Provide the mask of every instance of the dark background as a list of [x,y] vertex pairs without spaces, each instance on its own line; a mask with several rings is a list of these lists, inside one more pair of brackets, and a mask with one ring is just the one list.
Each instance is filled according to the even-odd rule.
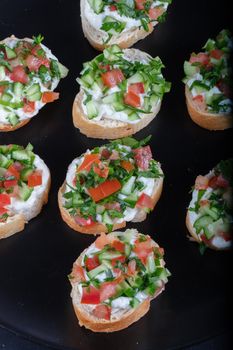
[[[1,39],[13,34],[20,38],[41,33],[45,38],[44,42],[70,71],[68,77],[61,81],[57,89],[60,93],[60,100],[44,107],[28,125],[12,133],[0,134],[0,144],[17,143],[26,146],[29,141],[34,145],[34,151],[43,158],[51,171],[52,185],[48,204],[39,216],[31,221],[22,232],[0,242],[0,347],[11,349],[41,349],[37,343],[61,349],[91,350],[96,348],[152,350],[175,349],[201,343],[201,349],[230,349],[230,339],[232,297],[230,264],[232,259],[229,252],[207,251],[204,256],[200,255],[197,244],[188,242],[185,221],[186,209],[191,198],[190,189],[197,175],[206,173],[221,160],[232,156],[232,130],[213,132],[198,127],[188,116],[185,104],[183,79],[183,62],[194,51],[198,52],[209,37],[215,37],[221,29],[231,27],[232,11],[227,7],[228,1],[174,1],[169,8],[166,22],[157,26],[152,35],[134,46],[154,56],[159,55],[165,65],[164,74],[167,80],[172,82],[172,91],[164,97],[160,113],[152,123],[135,136],[140,139],[152,133],[152,147],[154,158],[160,161],[165,174],[164,188],[160,201],[145,222],[128,226],[137,228],[143,233],[151,235],[165,250],[165,260],[172,275],[163,294],[152,303],[149,313],[135,324],[124,330],[113,334],[95,334],[79,326],[72,308],[68,276],[75,258],[95,239],[72,231],[61,219],[57,203],[57,192],[65,177],[67,167],[72,160],[90,147],[104,143],[100,140],[88,139],[73,127],[71,110],[73,100],[79,88],[75,80],[81,70],[83,62],[92,59],[97,53],[83,36],[79,15],[79,0],[23,0],[17,1],[1,0],[0,19]],[[21,337],[36,343],[24,341]]]

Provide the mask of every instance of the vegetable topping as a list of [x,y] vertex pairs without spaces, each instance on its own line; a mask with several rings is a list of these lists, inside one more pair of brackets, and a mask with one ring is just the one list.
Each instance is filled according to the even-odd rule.
[[184,61],[184,71],[186,76],[183,80],[188,86],[193,98],[194,103],[201,109],[210,113],[223,114],[232,114],[232,93],[233,89],[232,82],[232,72],[230,64],[230,57],[232,52],[233,42],[231,34],[228,30],[223,30],[217,35],[216,40],[208,39],[203,48],[203,52],[197,53],[199,54],[192,53],[189,61]]
[[[161,101],[164,94],[170,90],[170,83],[166,82],[162,75],[161,70],[164,66],[159,57],[153,58],[148,56],[144,56],[139,52],[138,57],[133,60],[129,50],[121,50],[116,44],[105,49],[103,53],[99,55],[91,61],[84,63],[84,68],[81,73],[81,77],[77,79],[84,94],[82,102],[82,108],[89,119],[93,119],[100,120],[106,118],[124,121],[131,123],[137,122],[147,114],[152,113],[155,108]],[[140,60],[140,53],[142,58]]]
[[[165,268],[165,264],[163,259],[164,251],[147,235],[140,234],[135,230],[128,230],[124,232],[116,232],[108,235],[102,234],[86,251],[85,255],[82,260],[81,264],[76,262],[69,277],[72,284],[77,282],[80,295],[80,304],[91,306],[92,315],[100,319],[110,320],[119,310],[125,312],[136,307],[147,298],[151,299],[163,289],[170,272]],[[90,261],[95,261],[95,263],[90,263]],[[101,240],[101,245],[98,244]]]
[[219,163],[208,175],[204,176],[199,175],[196,179],[195,185],[193,193],[193,198],[189,207],[189,211],[192,219],[193,226],[200,241],[200,248],[202,253],[207,246],[212,245],[218,248],[228,248],[232,245],[233,225],[233,218],[232,211],[233,207],[232,198],[233,174],[233,159],[228,159]]
[[51,91],[55,89],[60,79],[66,76],[68,72],[67,68],[62,65],[42,43],[43,38],[40,34],[38,37],[33,37],[33,40],[29,39],[19,39],[12,37],[6,39],[0,43],[0,123],[16,126],[21,120],[29,118],[35,115],[38,111],[45,103],[52,102],[59,98],[59,94]]
[[154,203],[151,196],[154,190],[155,182],[163,176],[159,163],[152,159],[152,154],[149,146],[145,146],[151,137],[139,141],[129,137],[120,140],[116,140],[108,144],[93,149],[82,156],[74,160],[68,171],[66,181],[66,190],[63,196],[63,205],[74,218],[77,223],[82,226],[88,226],[96,222],[104,223],[110,232],[115,223],[119,223],[125,220],[130,221],[134,218],[138,210],[142,209],[147,212],[153,209]]

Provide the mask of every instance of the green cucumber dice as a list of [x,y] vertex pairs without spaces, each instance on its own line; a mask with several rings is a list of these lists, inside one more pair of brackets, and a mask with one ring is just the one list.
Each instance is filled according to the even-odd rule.
[[27,167],[23,169],[20,174],[20,177],[22,181],[26,181],[28,180],[28,176],[32,174],[34,170],[32,167]]
[[14,50],[9,47],[5,45],[6,55],[8,59],[12,59],[16,57],[17,56]]
[[104,6],[104,2],[101,0],[88,0],[89,3],[91,7],[94,11],[97,14],[101,13],[103,9]]
[[29,188],[26,184],[22,182],[21,186],[19,188],[19,196],[23,201],[27,201],[31,195],[33,191],[33,188]]
[[0,66],[0,81],[3,81],[4,80],[6,75],[5,72],[5,68],[2,66]]
[[97,117],[98,113],[98,112],[95,102],[92,100],[91,100],[86,103],[87,115],[89,119],[93,119],[93,118]]
[[61,78],[65,78],[67,75],[69,71],[66,67],[59,62],[57,62],[59,71],[60,72],[60,76]]
[[186,61],[184,63],[184,73],[187,74],[185,75],[189,77],[194,75],[197,71],[197,67],[192,65],[190,62]]
[[131,176],[128,181],[124,184],[121,190],[121,193],[126,194],[124,195],[128,195],[131,194],[134,188],[135,184],[136,177],[135,176]]
[[30,161],[31,159],[31,157],[29,155],[27,151],[23,150],[16,150],[12,152],[12,157],[14,160],[25,161]]
[[88,272],[87,273],[90,279],[93,279],[94,278],[101,273],[106,271],[107,269],[106,265],[102,264],[92,270]]
[[12,112],[8,114],[7,118],[12,126],[16,126],[19,122],[19,117],[13,112]]
[[203,230],[207,238],[210,239],[207,237],[211,236],[211,234],[208,229],[208,225],[213,223],[213,219],[212,217],[207,215],[204,215],[200,217],[194,222],[194,225],[193,225],[196,230],[197,234],[198,234]]

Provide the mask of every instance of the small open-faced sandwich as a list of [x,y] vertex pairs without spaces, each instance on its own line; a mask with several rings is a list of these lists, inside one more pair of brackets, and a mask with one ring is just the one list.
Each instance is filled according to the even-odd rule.
[[233,229],[233,216],[232,212],[233,208],[232,188],[233,184],[233,159],[227,159],[229,160],[222,161],[212,170],[208,174],[204,176],[199,175],[196,179],[192,195],[192,199],[189,205],[186,218],[186,225],[193,239],[199,243],[201,251],[208,247],[218,250],[224,250],[232,247]]
[[5,238],[23,230],[26,223],[39,214],[44,204],[47,203],[50,184],[50,171],[42,159],[32,151],[34,149],[30,143],[26,148],[18,145],[12,144],[10,145],[4,145],[0,146],[0,239]]
[[230,63],[230,55],[232,54],[233,42],[230,32],[227,30],[222,30],[218,35],[215,40],[209,39],[203,47],[203,51],[197,54],[192,53],[189,61],[184,61],[184,71],[186,76],[183,81],[185,82],[185,88],[186,102],[189,114],[193,121],[200,126],[210,130],[223,130],[233,126],[232,105],[233,105],[232,98],[233,89],[232,76],[232,71]]
[[106,46],[116,44],[123,48],[128,48],[151,33],[158,22],[164,22],[168,5],[173,1],[171,0],[162,0],[158,1],[146,0],[87,0],[81,0],[81,17],[84,34],[92,46],[99,50],[103,50]]
[[67,75],[68,71],[51,52],[47,47],[42,44],[43,37],[40,35],[31,39],[27,38],[19,39],[14,36],[9,37],[0,42],[0,131],[13,131],[27,124],[39,111],[46,103],[52,102],[59,98],[59,93],[53,91],[57,86],[61,78],[63,78]]
[[128,221],[139,222],[145,220],[148,212],[153,209],[160,197],[163,184],[163,173],[159,163],[152,158],[150,146],[144,146],[148,139],[142,141],[138,141],[132,138],[118,139],[108,144],[89,150],[84,154],[73,160],[68,169],[66,179],[59,191],[58,198],[61,214],[63,219],[70,227],[79,232],[90,234],[99,234],[102,232],[109,232],[124,227]]
[[108,139],[114,139],[131,135],[137,132],[150,123],[160,110],[161,103],[164,93],[170,91],[170,83],[166,82],[160,70],[164,67],[159,57],[153,58],[146,53],[136,49],[129,49],[121,50],[117,45],[105,49],[103,53],[99,55],[91,61],[84,63],[84,68],[81,73],[81,77],[77,79],[80,86],[80,91],[75,98],[73,106],[73,120],[75,127],[79,128],[82,133],[89,137]]
[[80,325],[90,329],[95,332],[113,332],[126,328],[146,314],[150,307],[150,301],[159,295],[164,289],[167,278],[170,274],[163,259],[164,251],[152,240],[150,236],[139,233],[134,229],[129,229],[124,232],[115,232],[107,235],[103,234],[92,244],[86,249],[82,253],[75,262],[69,278],[72,285],[72,290],[71,295],[74,309]]

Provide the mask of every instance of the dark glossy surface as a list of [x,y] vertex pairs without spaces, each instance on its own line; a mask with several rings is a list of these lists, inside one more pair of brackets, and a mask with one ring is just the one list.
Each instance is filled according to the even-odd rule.
[[64,179],[68,164],[88,147],[104,143],[100,140],[88,139],[73,127],[71,112],[72,103],[78,88],[75,79],[81,69],[83,62],[96,56],[96,51],[90,47],[83,35],[79,18],[79,1],[64,0],[36,1],[23,0],[13,2],[1,0],[0,25],[1,39],[12,34],[21,37],[42,33],[45,38],[44,42],[70,71],[69,76],[59,84],[60,100],[44,107],[29,124],[13,133],[0,134],[1,143],[16,143],[26,145],[29,141],[35,146],[35,150],[45,161],[51,170],[52,186],[48,204],[39,216],[30,222],[24,231],[0,242],[0,324],[36,341],[59,348],[83,350],[102,349],[126,349],[171,349],[202,341],[228,330],[231,303],[230,272],[231,253],[209,251],[203,256],[199,255],[198,246],[186,240],[185,211],[190,199],[189,191],[197,175],[207,173],[219,160],[232,156],[231,143],[233,131],[211,132],[200,128],[191,121],[186,110],[181,80],[183,76],[182,65],[192,51],[198,51],[208,38],[213,37],[224,27],[230,27],[232,17],[226,2],[200,1],[193,6],[185,0],[175,1],[169,8],[167,21],[155,28],[154,33],[136,46],[154,56],[159,55],[166,66],[164,74],[168,81],[172,81],[172,92],[165,96],[160,114],[149,126],[137,134],[138,139],[153,133],[152,148],[155,158],[161,162],[166,177],[163,194],[155,210],[144,223],[129,225],[151,235],[165,250],[165,259],[172,275],[164,293],[154,301],[148,314],[126,330],[111,334],[96,334],[79,327],[71,305],[70,288],[67,276],[75,259],[94,239],[74,232],[61,220],[57,204],[57,191]]

